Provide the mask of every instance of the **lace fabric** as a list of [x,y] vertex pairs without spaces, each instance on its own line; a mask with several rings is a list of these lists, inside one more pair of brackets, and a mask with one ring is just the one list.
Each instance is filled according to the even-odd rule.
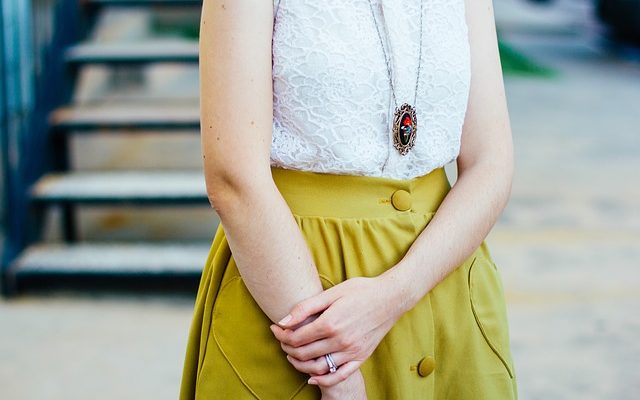
[[462,127],[466,111],[470,81],[470,54],[464,0],[424,0],[422,64],[416,103],[414,99],[419,52],[420,0],[372,0],[392,70],[398,106],[405,102],[416,106],[418,130],[414,147],[404,157],[393,147],[392,128],[394,104],[382,47],[372,18],[369,0],[327,0],[320,2],[304,0],[274,0],[273,63],[273,122],[271,166],[327,173],[375,176],[404,179],[421,176],[454,160],[459,153]]

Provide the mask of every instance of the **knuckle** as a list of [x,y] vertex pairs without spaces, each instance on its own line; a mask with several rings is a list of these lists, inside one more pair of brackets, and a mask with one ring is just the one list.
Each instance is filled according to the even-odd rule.
[[308,361],[309,359],[309,358],[306,351],[304,350],[297,349],[293,350],[295,353],[294,357],[301,361]]
[[288,346],[284,349],[287,354],[299,361],[301,360],[299,357],[299,356],[298,352],[296,348],[292,348]]
[[350,346],[352,348],[352,352],[355,354],[361,354],[364,348],[363,347],[360,343],[354,342],[352,342]]
[[351,347],[353,343],[352,339],[349,336],[345,335],[338,335],[337,337],[338,343],[341,347],[346,348]]
[[306,309],[307,308],[305,303],[298,303],[298,304],[294,306],[292,310],[292,314],[297,315],[302,315],[305,313]]
[[330,336],[334,336],[337,334],[337,330],[335,324],[330,322],[325,322],[323,325],[323,327],[324,333]]
[[293,346],[295,347],[299,347],[302,344],[300,338],[296,336],[290,336],[288,339],[288,343]]

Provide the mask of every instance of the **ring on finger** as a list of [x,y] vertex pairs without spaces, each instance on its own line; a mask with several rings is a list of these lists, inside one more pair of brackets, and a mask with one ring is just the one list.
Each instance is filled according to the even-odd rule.
[[326,361],[329,368],[329,372],[331,373],[335,373],[337,370],[337,366],[330,352],[324,355]]

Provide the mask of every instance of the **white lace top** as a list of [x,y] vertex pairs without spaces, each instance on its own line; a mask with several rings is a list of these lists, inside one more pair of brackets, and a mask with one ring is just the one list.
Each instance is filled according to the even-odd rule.
[[398,106],[405,102],[416,106],[417,133],[414,147],[403,157],[393,146],[392,129],[394,104],[384,55],[371,13],[369,0],[274,0],[273,65],[274,112],[271,157],[271,166],[329,173],[376,176],[404,179],[420,176],[455,159],[459,153],[461,133],[468,98],[470,78],[470,59],[467,27],[463,0],[424,0],[422,64],[416,105],[414,99],[419,50],[420,0],[372,0],[380,29],[390,59]]

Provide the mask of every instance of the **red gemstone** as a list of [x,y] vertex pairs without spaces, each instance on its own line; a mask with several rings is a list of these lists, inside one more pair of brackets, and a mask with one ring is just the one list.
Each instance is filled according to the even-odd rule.
[[402,121],[402,125],[411,125],[412,121],[410,117],[411,116],[405,115]]

